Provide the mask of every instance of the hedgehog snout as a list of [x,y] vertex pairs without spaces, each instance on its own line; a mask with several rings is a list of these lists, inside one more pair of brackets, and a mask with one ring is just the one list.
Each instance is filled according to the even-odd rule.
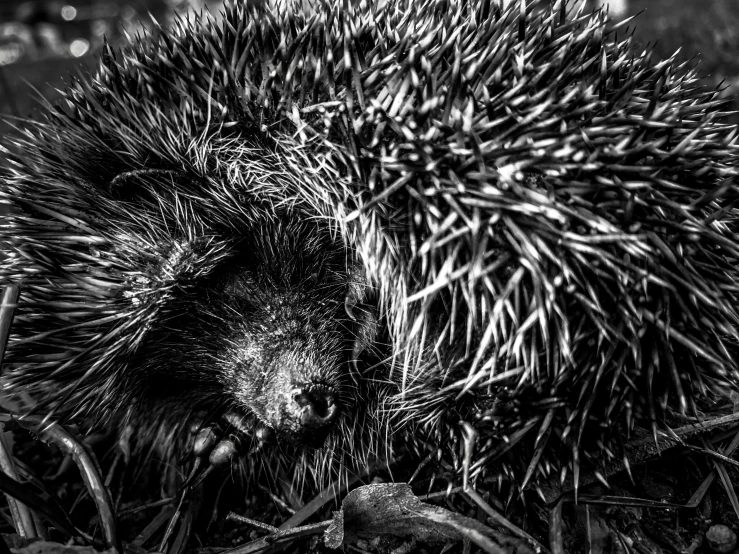
[[340,412],[335,393],[329,388],[321,385],[317,386],[306,385],[295,387],[291,390],[281,411],[283,420],[281,427],[287,432],[289,440],[296,445],[314,448],[321,446],[337,420]]
[[307,429],[319,429],[333,425],[338,414],[338,408],[336,404],[334,395],[330,392],[319,389],[315,389],[297,388],[292,391],[292,402],[297,409],[298,419],[300,426]]

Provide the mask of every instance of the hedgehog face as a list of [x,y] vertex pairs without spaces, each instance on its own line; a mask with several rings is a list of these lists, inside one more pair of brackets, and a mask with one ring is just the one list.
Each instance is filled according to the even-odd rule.
[[[346,385],[358,351],[357,342],[366,340],[367,333],[353,320],[347,305],[356,303],[353,291],[356,287],[347,268],[346,250],[319,233],[317,227],[279,219],[258,234],[250,235],[234,248],[233,254],[178,302],[179,316],[170,321],[177,330],[171,335],[182,338],[171,345],[166,363],[178,366],[165,373],[169,375],[199,371],[195,363],[178,361],[181,357],[198,358],[200,368],[205,364],[211,369],[204,375],[212,394],[200,396],[201,411],[253,415],[281,439],[297,446],[319,447],[342,415],[354,403]],[[194,344],[208,352],[206,356],[197,355]]]
[[231,398],[233,409],[252,412],[261,421],[291,443],[304,446],[320,446],[341,412],[345,373],[349,370],[347,355],[352,338],[344,332],[346,316],[341,313],[346,293],[341,289],[340,274],[334,274],[332,282],[320,283],[314,275],[293,283],[279,283],[269,271],[241,267],[230,271],[219,293],[218,301],[235,316],[220,355],[224,389]]

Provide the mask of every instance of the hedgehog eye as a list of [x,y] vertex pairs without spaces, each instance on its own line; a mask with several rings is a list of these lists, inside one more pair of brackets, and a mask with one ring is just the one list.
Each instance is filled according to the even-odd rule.
[[230,275],[224,284],[223,292],[228,296],[240,299],[247,299],[252,297],[257,285],[249,276],[243,273]]
[[346,296],[344,306],[346,313],[351,320],[357,322],[357,317],[354,311],[358,302],[356,295],[352,291]]

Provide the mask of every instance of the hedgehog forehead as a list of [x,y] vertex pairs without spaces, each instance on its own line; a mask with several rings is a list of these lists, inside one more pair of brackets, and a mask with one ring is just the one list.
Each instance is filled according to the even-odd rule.
[[233,370],[244,378],[255,380],[251,385],[258,388],[257,375],[264,377],[282,375],[296,381],[306,381],[316,376],[329,377],[335,370],[338,355],[348,337],[343,333],[342,302],[336,300],[328,301],[297,289],[251,287],[255,283],[247,278],[231,284],[230,310],[233,324],[230,328],[227,351],[225,357],[233,366]]
[[243,322],[248,326],[275,327],[284,332],[288,332],[292,322],[303,322],[332,316],[343,303],[347,294],[347,287],[345,282],[334,277],[333,282],[319,282],[314,276],[275,274],[269,272],[263,267],[251,268],[236,266],[215,283],[212,289],[229,308],[243,316],[251,316],[253,320]]
[[347,267],[347,251],[344,246],[335,242],[316,226],[296,222],[296,217],[291,214],[256,229],[248,229],[234,246],[229,257],[223,259],[214,272],[214,281],[226,296],[247,298],[255,296],[294,296],[307,295],[331,297],[346,295],[350,277]]

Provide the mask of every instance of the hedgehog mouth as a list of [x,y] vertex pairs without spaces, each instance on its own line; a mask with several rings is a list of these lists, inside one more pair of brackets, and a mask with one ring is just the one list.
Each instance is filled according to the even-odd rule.
[[240,405],[233,406],[224,414],[223,419],[236,434],[251,437],[261,444],[279,443],[301,449],[318,449],[322,447],[331,433],[336,427],[341,411],[338,399],[338,393],[335,388],[327,384],[314,382],[309,384],[294,387],[269,414],[262,414],[248,406]]
[[314,382],[309,384],[295,387],[290,391],[289,398],[280,408],[278,419],[275,426],[279,438],[295,447],[312,448],[320,448],[325,442],[331,431],[335,426],[340,410],[337,400],[338,396],[334,388],[324,383]]
[[322,448],[329,436],[336,426],[333,425],[317,429],[284,429],[276,428],[258,417],[245,411],[232,409],[223,415],[223,419],[234,434],[243,437],[249,437],[260,445],[266,445],[279,443],[292,446],[298,449],[306,449],[313,450]]

